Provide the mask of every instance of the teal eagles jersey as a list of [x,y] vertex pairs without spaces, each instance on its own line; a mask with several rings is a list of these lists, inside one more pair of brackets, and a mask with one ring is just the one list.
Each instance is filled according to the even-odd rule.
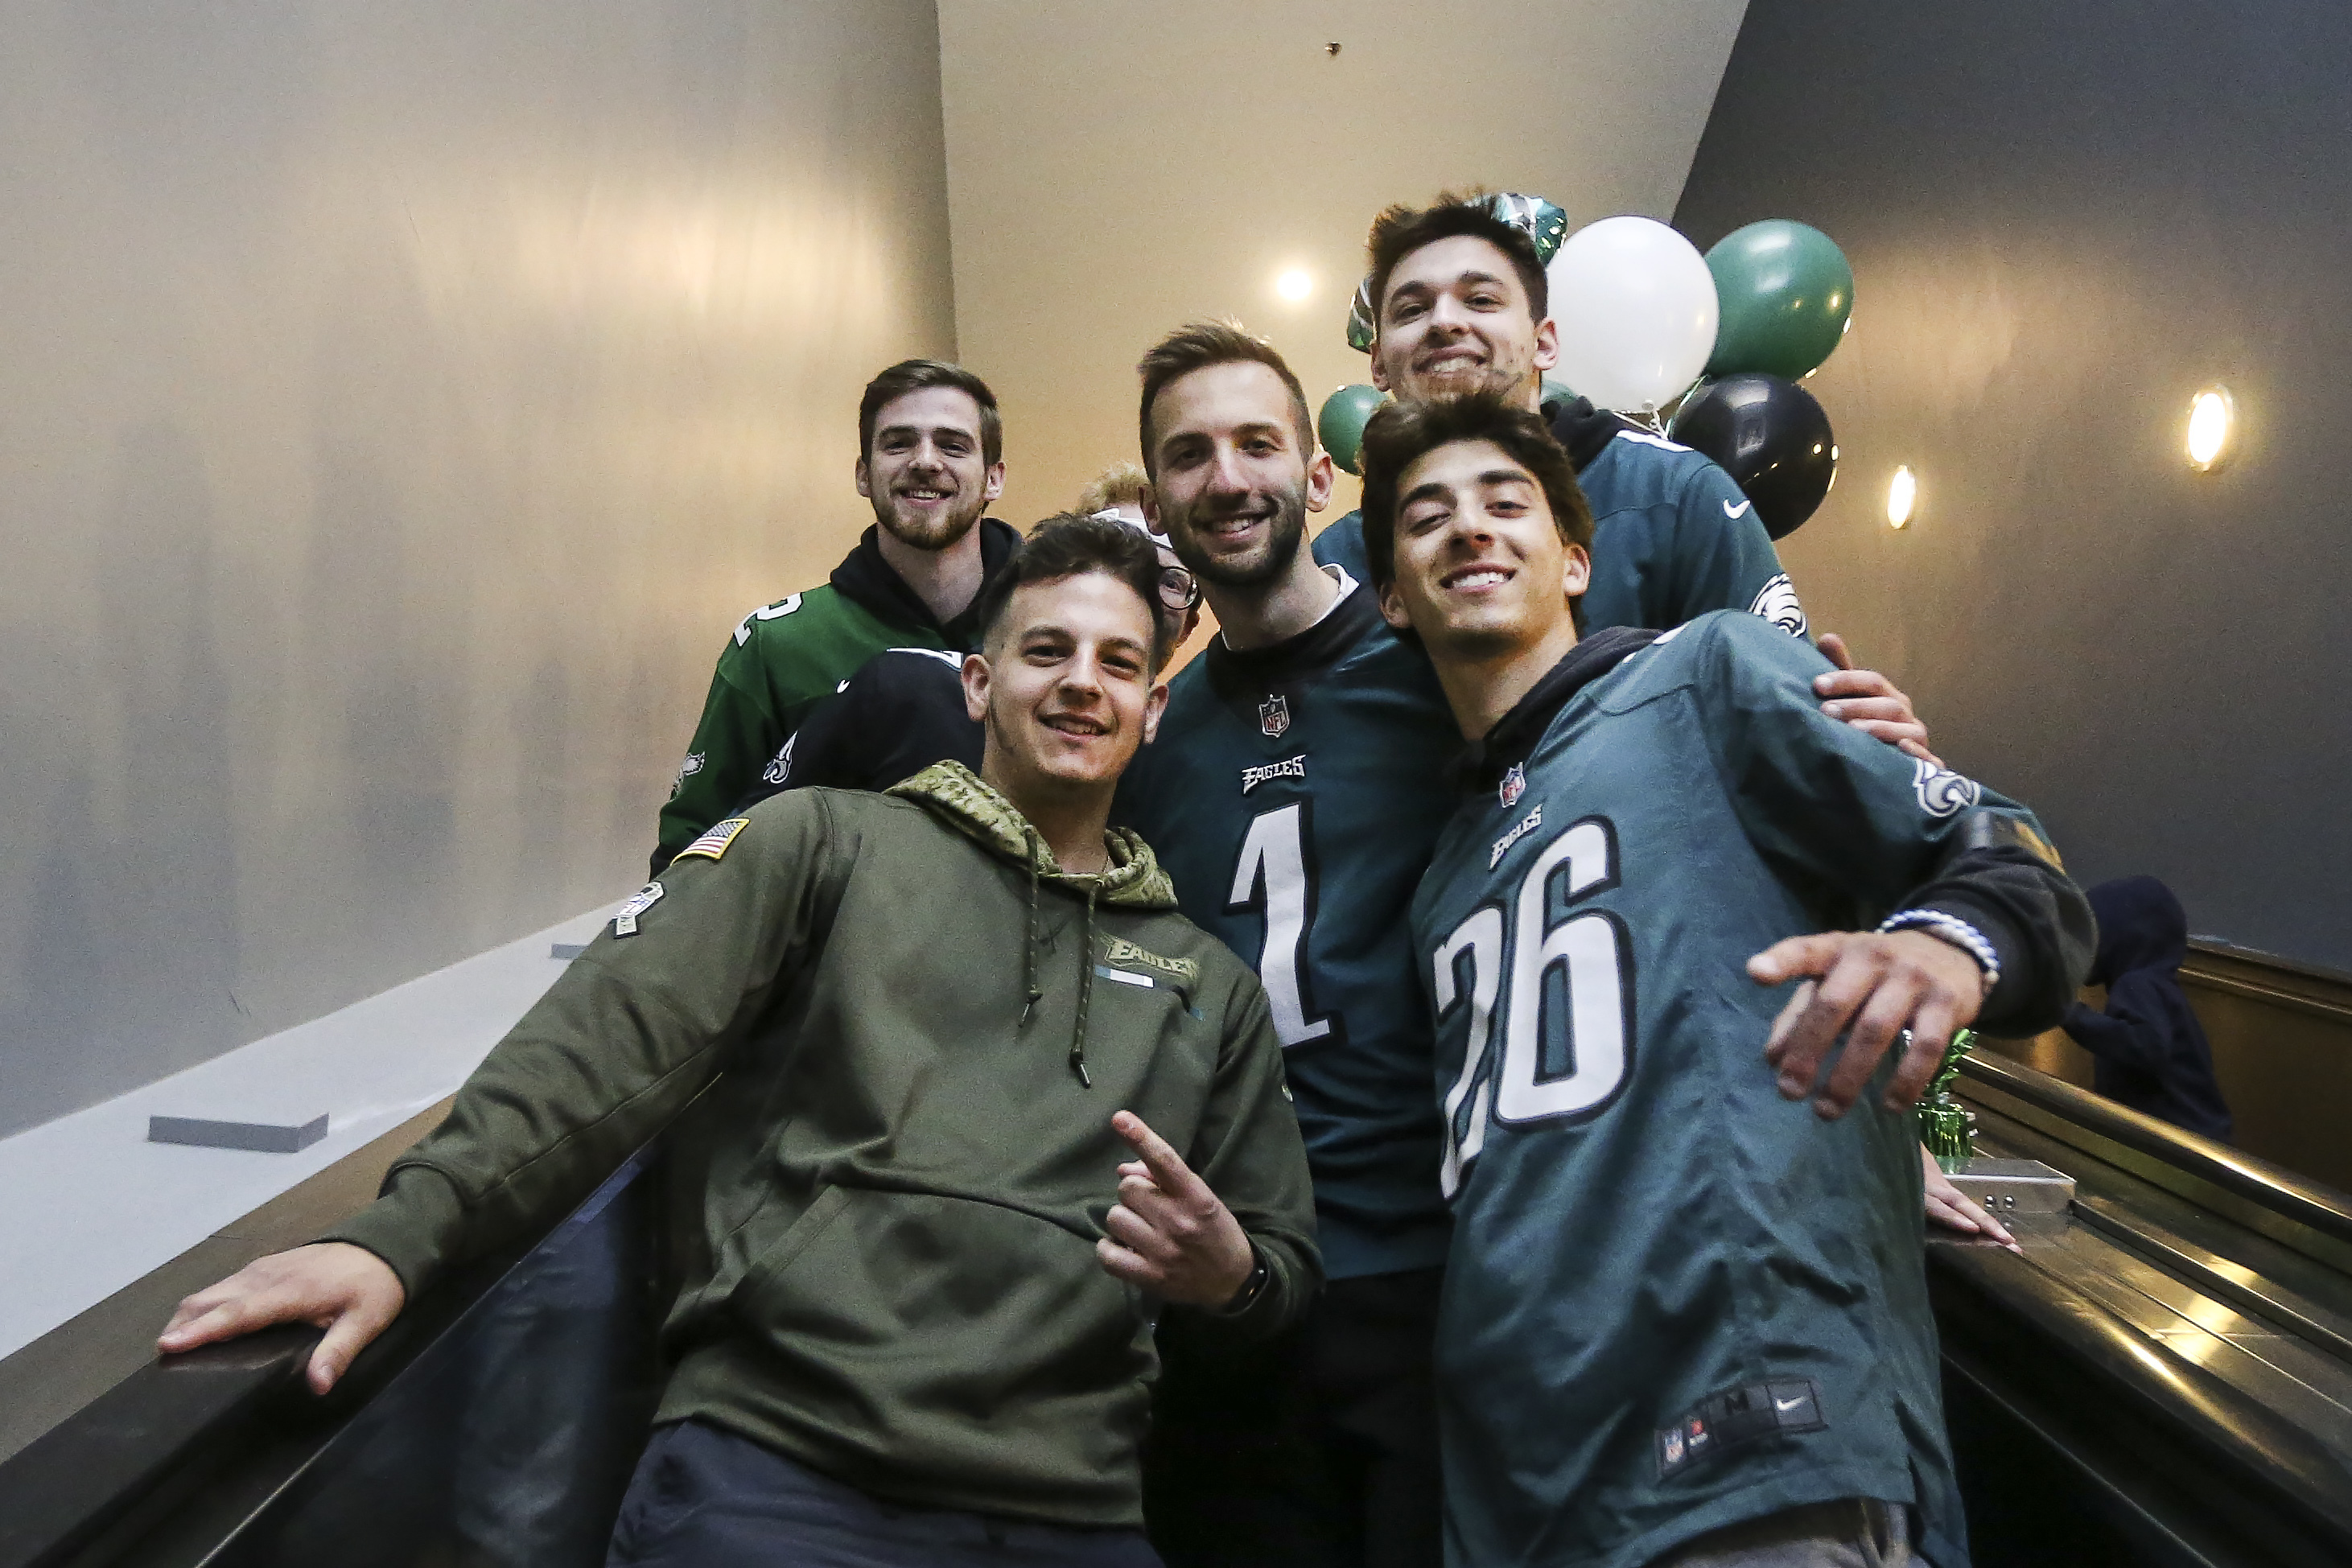
[[1268,996],[1314,1179],[1320,1247],[1329,1277],[1347,1278],[1442,1265],[1448,1224],[1437,1181],[1442,1132],[1432,1095],[1428,1016],[1410,945],[1409,902],[1453,800],[1442,771],[1462,741],[1426,659],[1381,622],[1369,589],[1343,583],[1343,597],[1320,623],[1275,647],[1237,653],[1218,642],[1174,679],[1156,742],[1142,749],[1122,782],[1114,818],[1140,831],[1174,882],[1181,912],[1255,967]]
[[[1459,803],[1413,904],[1414,940],[1436,1018],[1435,1076],[1448,1130],[1442,1179],[1455,1211],[1437,1345],[1449,1563],[1632,1567],[1706,1531],[1791,1507],[1853,1496],[1916,1506],[1914,1541],[1938,1568],[1967,1563],[1940,1406],[1937,1340],[1923,1274],[1921,1164],[1913,1116],[1879,1109],[1875,1089],[1834,1124],[1780,1094],[1761,1051],[1786,993],[1752,985],[1743,963],[1776,941],[1921,903],[2008,935],[2000,898],[1975,904],[1946,862],[1987,831],[2043,843],[2023,809],[1821,715],[1810,682],[1829,664],[1810,647],[1743,613],[1716,612],[1666,634],[1560,697],[1579,655],[1641,641],[1622,631],[1588,641],[1529,697],[1509,744],[1486,753],[1491,785]],[[1525,760],[1493,775],[1522,740]]]
[[[1577,476],[1594,517],[1591,585],[1582,601],[1588,632],[1619,626],[1671,629],[1716,609],[1746,610],[1801,638],[1810,630],[1799,600],[1752,506],[1724,470],[1701,454],[1646,432],[1620,428]],[[1360,513],[1352,512],[1318,535],[1313,545],[1318,562],[1338,564],[1359,580],[1371,580]]]

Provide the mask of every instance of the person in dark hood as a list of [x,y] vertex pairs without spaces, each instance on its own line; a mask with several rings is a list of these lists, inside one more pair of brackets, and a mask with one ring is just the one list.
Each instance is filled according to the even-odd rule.
[[2184,907],[2168,885],[2152,876],[2131,876],[2105,883],[2087,890],[2099,926],[2099,944],[2089,983],[2107,988],[2104,1011],[2076,1002],[2063,1022],[2064,1030],[2096,1059],[2094,1085],[2098,1094],[2194,1133],[2226,1143],[2231,1137],[2231,1117],[2216,1080],[2209,1040],[2179,980],[2178,970],[2186,955],[2187,924]]

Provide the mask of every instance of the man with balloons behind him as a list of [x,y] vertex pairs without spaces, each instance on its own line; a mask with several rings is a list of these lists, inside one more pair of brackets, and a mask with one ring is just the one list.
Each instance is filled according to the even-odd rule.
[[[1552,204],[1520,194],[1445,193],[1423,209],[1395,205],[1376,218],[1368,243],[1372,266],[1349,325],[1350,341],[1370,351],[1373,386],[1403,401],[1423,401],[1487,389],[1546,413],[1572,461],[1595,521],[1592,585],[1585,601],[1591,623],[1668,630],[1713,609],[1744,609],[1802,637],[1809,623],[1757,507],[1718,465],[1579,396],[1547,397],[1545,376],[1562,358],[1545,267],[1559,248],[1565,216]],[[1656,407],[1672,401],[1708,361],[1711,330],[1693,341],[1655,345],[1633,365],[1621,346],[1593,343],[1575,370],[1615,402]],[[1924,756],[1924,733],[1913,733],[1907,699],[1878,673],[1853,669],[1841,639],[1823,637],[1822,650],[1840,668],[1817,684],[1830,712]],[[1316,558],[1367,578],[1360,514],[1349,513],[1315,540]],[[1618,220],[1609,225],[1639,225],[1687,251],[1687,245],[1649,220]],[[1635,251],[1616,264],[1654,268],[1656,258]]]

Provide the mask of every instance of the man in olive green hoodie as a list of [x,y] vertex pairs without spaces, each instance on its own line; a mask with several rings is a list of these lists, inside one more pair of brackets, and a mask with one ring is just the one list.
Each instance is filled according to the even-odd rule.
[[1319,1286],[1307,1173],[1265,996],[1244,965],[1183,919],[1148,845],[1105,824],[1116,779],[1165,704],[1154,551],[1122,523],[1069,517],[1043,524],[983,602],[984,651],[965,664],[966,700],[987,731],[981,774],[946,762],[883,794],[793,790],[714,827],[640,892],[467,1082],[444,1124],[394,1165],[380,1199],[323,1241],[266,1259],[182,1304],[161,1344],[177,1352],[281,1322],[327,1325],[309,1376],[323,1391],[411,1297],[459,1260],[543,1228],[580,1200],[724,1067],[730,1114],[709,1162],[707,1270],[686,1285],[664,1333],[674,1370],[614,1543],[613,1563],[1144,1563],[1137,1461],[1159,1301],[1255,1336],[1295,1320]]

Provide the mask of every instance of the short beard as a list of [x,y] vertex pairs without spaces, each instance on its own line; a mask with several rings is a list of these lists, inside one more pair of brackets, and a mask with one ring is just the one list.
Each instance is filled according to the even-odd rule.
[[1168,528],[1168,537],[1181,562],[1204,583],[1225,589],[1246,590],[1263,587],[1280,579],[1290,570],[1305,539],[1306,505],[1303,486],[1288,486],[1275,496],[1276,508],[1264,553],[1254,563],[1237,564],[1220,561],[1202,550],[1192,530],[1190,516],[1175,520],[1178,526]]
[[871,504],[878,528],[911,549],[930,552],[943,551],[954,546],[971,530],[984,512],[986,502],[982,499],[960,511],[941,516],[933,526],[913,523],[900,517],[893,498],[886,492],[872,497]]
[[[1475,373],[1459,372],[1429,379],[1410,371],[1391,376],[1400,401],[1439,401],[1480,392],[1490,392],[1515,402],[1533,387],[1540,386],[1541,373],[1529,361],[1515,371],[1492,363],[1477,368]],[[1422,390],[1407,392],[1408,382],[1419,386]]]

